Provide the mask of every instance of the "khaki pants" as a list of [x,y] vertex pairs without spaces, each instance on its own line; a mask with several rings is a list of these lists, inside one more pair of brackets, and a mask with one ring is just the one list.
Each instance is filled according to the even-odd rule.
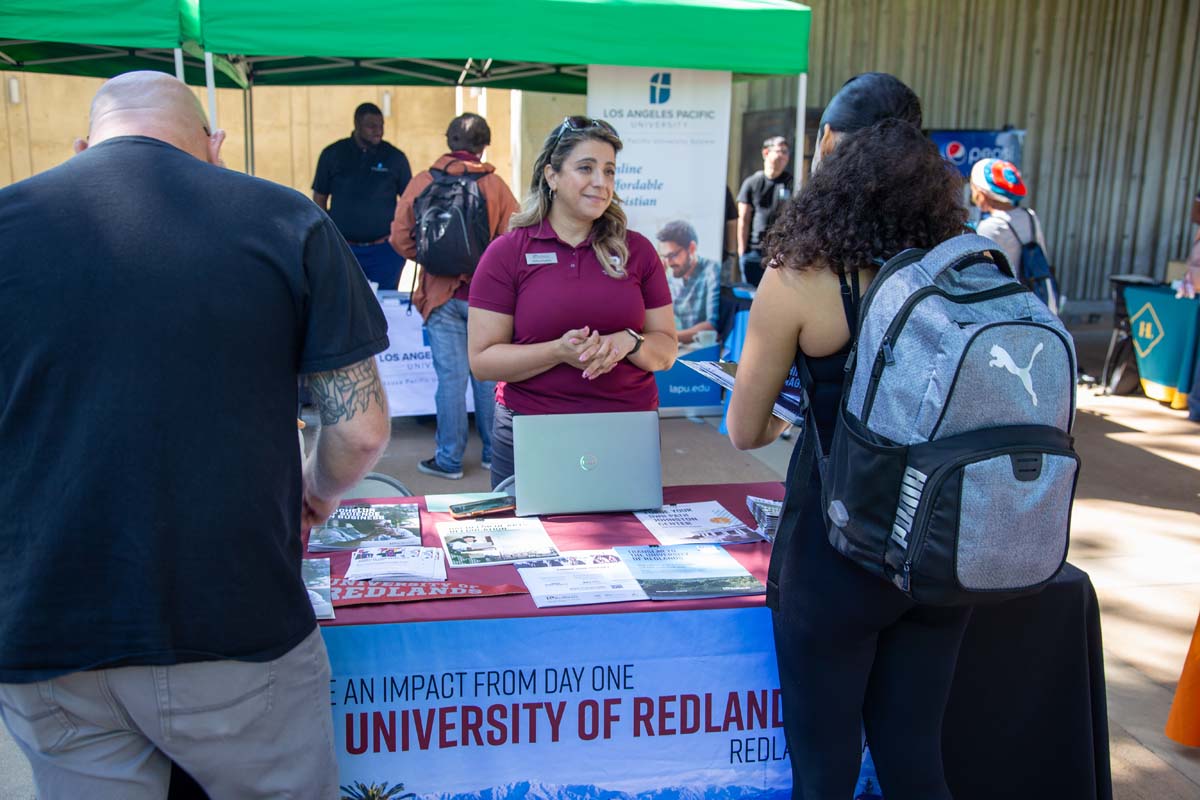
[[334,757],[328,657],[319,630],[280,658],[269,662],[210,661],[161,667],[125,667],[73,673],[47,681],[25,684],[0,684],[0,715],[31,763],[40,800],[161,800],[167,796],[171,759],[187,770],[214,800],[253,798],[308,798],[328,800],[338,797],[337,765]]

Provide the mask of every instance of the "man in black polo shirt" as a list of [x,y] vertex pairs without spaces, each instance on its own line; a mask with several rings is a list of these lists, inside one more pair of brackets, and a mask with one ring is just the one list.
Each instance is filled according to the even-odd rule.
[[[329,691],[330,666],[301,575],[301,527],[325,519],[386,446],[391,429],[373,355],[387,348],[386,321],[359,268],[329,217],[298,192],[216,166],[224,133],[209,134],[203,112],[187,86],[159,72],[134,72],[103,84],[92,105],[89,141],[65,164],[0,190],[0,504],[5,516],[0,538],[0,715],[30,761],[41,800],[135,800],[166,797],[172,760],[183,767],[214,797],[339,797]],[[303,464],[296,434],[297,377],[308,373],[323,420],[318,439]]]
[[373,103],[363,103],[355,110],[353,134],[328,146],[320,154],[312,187],[314,202],[327,211],[350,246],[368,279],[383,289],[396,290],[406,260],[396,253],[387,242],[398,196],[403,193],[413,175],[405,153],[383,140],[384,122],[381,110]]
[[743,182],[738,195],[738,252],[742,278],[757,286],[763,274],[762,258],[765,233],[785,203],[791,196],[793,175],[785,170],[790,158],[790,152],[786,139],[780,135],[764,140],[762,149],[763,169],[756,172]]

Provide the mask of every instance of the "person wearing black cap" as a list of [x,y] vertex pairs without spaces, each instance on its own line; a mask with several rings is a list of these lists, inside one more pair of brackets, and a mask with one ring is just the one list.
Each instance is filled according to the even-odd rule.
[[817,170],[822,159],[832,152],[844,135],[869,127],[884,119],[900,119],[921,128],[922,114],[920,102],[913,90],[894,76],[886,73],[870,72],[857,75],[849,79],[828,103],[819,122],[817,139],[811,166],[813,173]]
[[[890,800],[950,800],[941,755],[941,724],[969,608],[921,606],[839,553],[828,540],[817,459],[801,460],[802,448],[791,465],[768,577],[767,604],[771,607],[782,698],[783,724],[793,776],[792,798],[839,800],[852,797],[861,762],[861,732],[864,726],[884,797]],[[920,104],[913,92],[892,76],[861,76],[848,83],[831,103],[819,137],[827,158],[794,201],[786,206],[764,241],[768,265],[754,302],[727,421],[730,439],[739,450],[766,446],[787,426],[771,413],[792,366],[801,363],[811,377],[808,388],[816,434],[828,453],[862,296],[879,270],[877,262],[910,247],[929,248],[960,233],[966,220],[959,179],[920,129]]]

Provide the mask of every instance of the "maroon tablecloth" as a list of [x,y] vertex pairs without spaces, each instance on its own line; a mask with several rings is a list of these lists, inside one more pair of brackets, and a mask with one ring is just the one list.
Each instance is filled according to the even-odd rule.
[[[645,601],[538,609],[528,594],[429,600],[410,602],[336,607],[336,620],[321,621],[324,626],[407,622],[636,612],[643,611],[752,607],[764,605],[763,595],[699,600],[673,600],[668,603]],[[541,517],[546,530],[560,551],[609,548],[619,545],[657,545],[657,541],[631,512]],[[753,527],[754,522],[745,501],[748,495],[782,500],[784,488],[781,482],[753,483],[678,486],[664,487],[664,504],[709,501],[718,501],[730,512]],[[523,585],[515,567],[507,564],[464,568],[448,568],[448,580],[492,585]],[[438,521],[453,521],[448,513],[427,513],[424,498],[402,497],[398,498],[374,498],[359,502],[383,503],[416,501],[421,509],[422,542],[427,547],[441,547],[435,526]],[[768,543],[728,546],[728,551],[754,575],[765,582],[770,552]],[[350,563],[350,553],[306,553],[306,557],[330,556],[332,576],[343,577]]]

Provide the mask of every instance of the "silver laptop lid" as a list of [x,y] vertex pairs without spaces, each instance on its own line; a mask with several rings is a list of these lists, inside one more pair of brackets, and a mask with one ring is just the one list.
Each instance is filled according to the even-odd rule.
[[516,484],[516,515],[530,515],[640,510],[660,507],[662,503],[662,475],[658,412],[649,411],[581,414],[513,415],[514,457]]

